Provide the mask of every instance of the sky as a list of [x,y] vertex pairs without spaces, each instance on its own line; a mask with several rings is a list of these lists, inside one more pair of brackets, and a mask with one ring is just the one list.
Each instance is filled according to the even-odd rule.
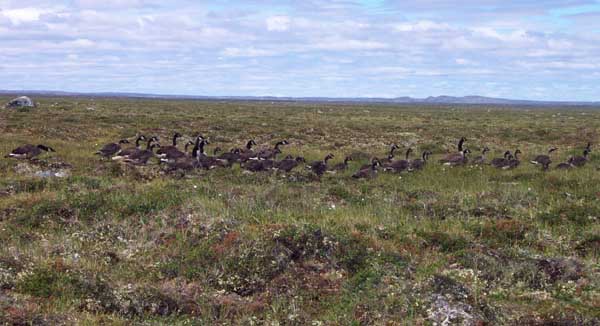
[[478,95],[522,99],[600,101],[600,0],[300,0],[20,0],[0,0],[0,90],[53,90],[83,92],[128,92],[183,95],[238,96],[414,97]]

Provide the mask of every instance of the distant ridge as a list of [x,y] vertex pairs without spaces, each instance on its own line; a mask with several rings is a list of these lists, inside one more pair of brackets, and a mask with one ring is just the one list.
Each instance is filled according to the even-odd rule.
[[81,96],[98,97],[146,98],[151,99],[216,100],[261,101],[331,102],[352,103],[378,103],[401,104],[429,104],[433,105],[448,104],[485,105],[514,105],[547,106],[551,105],[574,106],[600,106],[600,102],[556,101],[542,101],[509,99],[478,96],[473,95],[460,97],[450,96],[432,96],[425,98],[399,97],[393,98],[364,98],[360,97],[354,98],[312,97],[287,97],[265,96],[203,96],[181,95],[168,95],[137,93],[107,92],[82,93],[76,92],[53,91],[31,90],[27,91],[5,90],[0,90],[0,95],[60,96],[73,97]]

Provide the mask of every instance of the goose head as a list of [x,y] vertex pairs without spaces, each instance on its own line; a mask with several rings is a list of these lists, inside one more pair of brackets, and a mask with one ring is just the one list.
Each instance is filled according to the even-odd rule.
[[326,162],[334,158],[335,157],[334,155],[330,153],[330,154],[327,155],[324,159],[325,163]]
[[297,158],[296,156],[296,161],[300,163],[301,162],[305,163],[306,161],[304,157],[298,156]]
[[490,149],[486,146],[485,146],[482,151],[482,155],[484,155],[490,151]]
[[551,147],[548,151],[549,154],[558,150],[558,148],[556,147]]
[[346,156],[344,160],[345,165],[346,164],[351,161],[353,160],[351,156]]
[[422,157],[423,161],[427,161],[430,155],[432,155],[432,152],[428,150],[427,150],[422,153]]
[[371,167],[372,165],[372,169],[376,170],[375,169],[380,166],[381,166],[381,163],[379,159],[377,158],[373,158],[372,161]]
[[219,146],[215,147],[213,151],[213,155],[215,155],[215,156],[220,152],[222,151],[221,147],[217,147]]
[[590,154],[591,150],[586,148],[583,153],[583,156],[586,157]]
[[184,146],[186,153],[188,150],[189,146],[191,146],[195,144],[194,142],[190,140],[191,141],[189,141],[185,144],[185,148]]

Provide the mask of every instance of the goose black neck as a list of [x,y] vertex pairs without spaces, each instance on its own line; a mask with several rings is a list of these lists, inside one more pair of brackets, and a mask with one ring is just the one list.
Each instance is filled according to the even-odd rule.
[[179,137],[178,134],[175,134],[172,139],[172,144],[175,148],[177,145],[177,138]]
[[463,144],[465,140],[466,139],[462,138],[459,141],[458,146],[458,150],[462,152],[463,150]]
[[198,149],[199,151],[201,141],[199,136],[196,140],[196,141],[192,150],[192,156],[193,158],[197,158],[198,156]]

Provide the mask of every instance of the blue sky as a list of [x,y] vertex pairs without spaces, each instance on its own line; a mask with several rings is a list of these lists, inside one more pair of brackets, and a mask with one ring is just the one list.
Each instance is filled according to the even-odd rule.
[[546,100],[600,100],[600,0],[524,0],[518,1],[476,0],[328,0],[220,0],[212,1],[174,0],[0,0],[0,89],[36,89],[90,92],[110,91],[200,95],[264,95],[287,96],[377,97],[448,95],[473,95]]

